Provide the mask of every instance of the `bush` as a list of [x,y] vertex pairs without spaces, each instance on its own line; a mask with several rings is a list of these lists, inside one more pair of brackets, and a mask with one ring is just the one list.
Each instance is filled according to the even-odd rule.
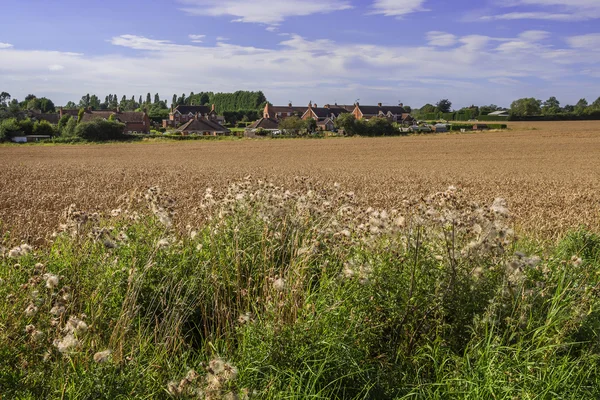
[[22,135],[23,131],[17,120],[14,118],[9,118],[0,122],[0,141],[10,140],[12,137]]
[[82,138],[89,141],[123,140],[127,136],[123,133],[125,125],[120,123],[111,121],[98,119],[90,122],[78,124],[75,130],[75,136]]
[[511,217],[503,199],[479,206],[452,189],[418,200],[404,202],[392,211],[361,207],[351,194],[334,187],[311,187],[296,191],[250,179],[235,183],[221,193],[208,190],[196,200],[203,220],[181,232],[173,229],[174,200],[154,187],[139,198],[153,214],[139,214],[137,210],[114,210],[110,219],[69,208],[59,233],[46,248],[32,250],[23,244],[10,250],[0,260],[0,327],[0,387],[7,398],[77,398],[118,397],[127,392],[130,398],[194,398],[201,391],[211,398],[230,398],[256,391],[255,398],[389,399],[410,398],[598,398],[600,394],[597,333],[600,329],[600,237],[584,230],[570,235],[555,248],[537,249],[530,255],[514,251],[521,248],[508,224]]
[[35,123],[33,129],[33,133],[36,135],[45,135],[54,136],[56,133],[54,126],[47,121],[43,120],[42,120]]

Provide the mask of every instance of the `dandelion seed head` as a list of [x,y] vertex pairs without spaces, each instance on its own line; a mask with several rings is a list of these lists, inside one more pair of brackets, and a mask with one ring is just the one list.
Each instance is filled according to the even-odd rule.
[[111,350],[109,349],[103,351],[95,353],[93,357],[94,361],[97,363],[103,363],[107,361],[111,353]]

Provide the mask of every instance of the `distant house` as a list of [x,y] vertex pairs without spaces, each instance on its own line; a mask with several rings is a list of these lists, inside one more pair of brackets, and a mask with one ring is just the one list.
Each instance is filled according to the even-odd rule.
[[229,134],[230,130],[224,127],[215,121],[208,119],[197,114],[194,118],[182,125],[177,131],[185,135],[193,134],[200,135],[211,135],[215,136],[221,134]]
[[348,106],[335,104],[332,106],[328,104],[320,108],[311,102],[302,117],[303,120],[307,120],[311,118],[317,120],[317,125],[320,130],[326,130],[330,131],[335,129],[334,121],[342,114],[352,112],[355,106]]
[[277,120],[268,118],[262,118],[249,125],[246,129],[247,132],[255,132],[259,130],[271,131],[275,131],[279,130],[279,123]]
[[[117,122],[125,124],[124,132],[129,133],[133,133],[137,132],[142,133],[148,133],[151,127],[150,120],[147,113],[144,111],[120,111],[119,107],[115,110],[93,110],[90,108],[84,111],[80,122],[90,122],[99,119],[103,119],[108,120],[112,118]],[[78,109],[61,109],[59,111],[59,119],[66,115],[70,115],[74,118],[78,118],[79,113]]]
[[306,110],[306,107],[294,107],[291,102],[286,106],[274,106],[268,103],[267,103],[263,111],[263,118],[279,121],[288,117],[295,116],[302,117]]
[[171,110],[169,114],[169,119],[163,121],[163,128],[172,127],[176,127],[189,121],[195,119],[197,114],[201,118],[219,123],[219,124],[224,123],[224,118],[221,116],[217,116],[214,103],[210,108],[205,105],[180,105],[175,108],[171,107]]
[[57,113],[43,113],[37,110],[33,110],[28,113],[29,118],[30,118],[35,121],[46,121],[54,125],[58,124],[60,117],[61,116]]
[[376,106],[366,106],[356,103],[353,112],[356,119],[363,119],[368,120],[375,117],[384,118],[394,122],[411,125],[414,121],[414,119],[404,108],[402,103],[397,106],[385,106],[380,103]]

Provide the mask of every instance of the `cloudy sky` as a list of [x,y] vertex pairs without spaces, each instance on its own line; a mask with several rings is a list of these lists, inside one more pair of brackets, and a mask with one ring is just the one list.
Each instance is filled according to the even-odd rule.
[[29,93],[51,98],[58,104],[79,100],[84,93],[97,93],[102,99],[109,93],[128,96],[159,92],[161,97],[170,99],[174,93],[209,91],[262,90],[271,102],[304,105],[311,101],[319,103],[373,103],[396,104],[400,101],[416,107],[448,97],[456,108],[472,104],[495,104],[507,106],[516,98],[530,96],[546,99],[556,95],[562,104],[575,103],[581,96],[593,100],[600,96],[600,0],[354,0],[59,0],[2,0],[2,28],[0,32],[0,90],[21,99]]

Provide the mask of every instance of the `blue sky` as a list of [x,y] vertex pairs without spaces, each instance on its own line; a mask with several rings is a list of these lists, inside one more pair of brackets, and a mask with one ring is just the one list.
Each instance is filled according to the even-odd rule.
[[451,99],[455,108],[472,104],[496,104],[508,107],[515,98],[534,96],[543,99],[554,95],[564,104],[572,104],[584,96],[591,102],[600,96],[600,0],[482,0],[478,1],[408,0],[113,0],[93,1],[2,0],[3,23],[0,32],[0,89],[20,99],[29,93],[52,98],[58,105],[77,100],[85,93],[95,93],[102,97],[110,93],[129,96],[156,92],[170,100],[173,93],[209,91],[262,90],[272,103],[352,103],[359,98],[361,103],[407,104],[417,107],[445,98]]

